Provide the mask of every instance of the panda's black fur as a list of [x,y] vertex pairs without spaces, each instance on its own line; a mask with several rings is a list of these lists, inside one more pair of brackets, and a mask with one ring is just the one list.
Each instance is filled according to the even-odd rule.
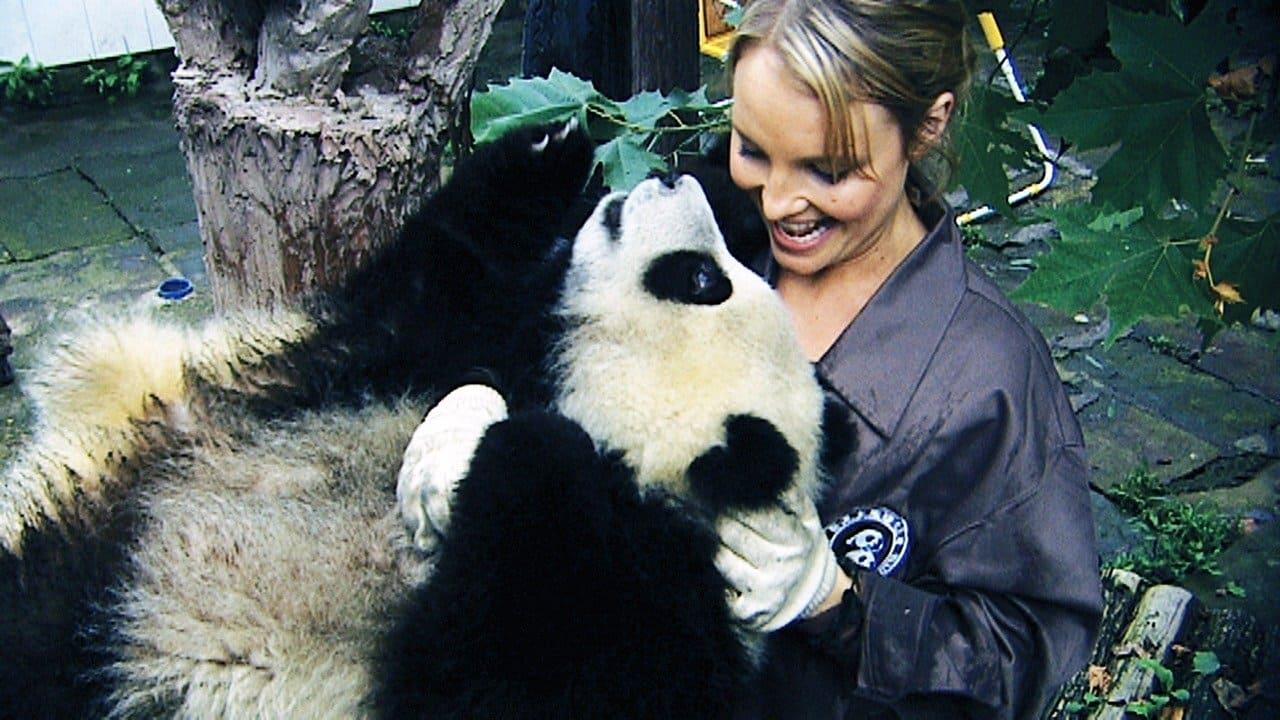
[[[750,680],[759,643],[728,615],[710,519],[729,507],[759,507],[848,450],[849,435],[832,404],[780,427],[751,413],[728,413],[676,482],[650,487],[634,441],[599,424],[590,398],[565,397],[565,383],[578,382],[563,340],[576,329],[574,312],[556,310],[575,267],[573,233],[588,212],[581,192],[591,170],[591,143],[581,129],[518,130],[474,153],[408,223],[403,235],[342,286],[295,311],[223,321],[194,332],[139,320],[71,333],[46,362],[41,422],[0,483],[0,717],[319,715],[393,717],[721,717]],[[398,455],[431,398],[479,371],[500,385],[513,414],[487,431],[456,494],[450,531],[435,548],[413,548],[394,512]],[[650,266],[643,292],[675,304],[715,307],[734,286],[705,252],[681,252]],[[281,619],[317,616],[317,628],[291,629],[260,647],[278,612]],[[622,201],[615,196],[595,211],[604,225],[623,222]],[[140,392],[109,408],[100,393],[118,387]],[[816,437],[821,446],[797,451],[796,435]],[[307,668],[272,665],[305,656]],[[147,341],[141,350],[120,343],[129,336]],[[637,442],[661,442],[660,426]]]

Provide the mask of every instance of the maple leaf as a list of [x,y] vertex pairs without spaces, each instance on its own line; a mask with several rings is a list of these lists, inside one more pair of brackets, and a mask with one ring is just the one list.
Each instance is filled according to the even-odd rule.
[[472,134],[478,144],[490,141],[517,127],[562,121],[574,116],[585,123],[587,105],[611,108],[620,115],[617,105],[594,89],[590,82],[554,69],[547,78],[516,78],[503,85],[490,85],[485,91],[473,94],[470,108]]
[[999,213],[1007,217],[1013,213],[1008,201],[1009,183],[1005,168],[1026,166],[1026,160],[1034,151],[1029,134],[1008,129],[1006,122],[1010,115],[1019,105],[1012,97],[997,91],[989,85],[983,84],[973,88],[962,113],[957,117],[953,131],[953,142],[959,156],[959,170],[956,178],[974,200],[988,204]]
[[1227,161],[1222,145],[1212,129],[1207,111],[1207,81],[1217,65],[1232,50],[1222,2],[1214,2],[1187,27],[1174,18],[1129,12],[1109,5],[1110,48],[1122,66],[1117,72],[1095,72],[1080,78],[1060,93],[1044,114],[1018,113],[1085,149],[1119,144],[1119,149],[1098,171],[1098,181],[1093,190],[1095,199],[1113,210],[1141,205],[1158,212],[1173,198],[1198,207],[1206,204]]
[[654,170],[666,170],[666,164],[662,157],[644,148],[639,137],[632,135],[621,135],[596,148],[594,157],[597,165],[603,167],[603,177],[605,185],[612,190],[629,190],[642,181]]
[[1110,317],[1110,329],[1105,343],[1110,344],[1144,317],[1177,317],[1187,311],[1207,317],[1214,310],[1205,293],[1194,285],[1192,259],[1173,239],[1193,236],[1184,225],[1143,217],[1127,225],[1103,222],[1106,218],[1091,218],[1087,208],[1071,207],[1042,211],[1057,227],[1061,236],[1049,253],[1038,258],[1036,271],[1011,295],[1017,300],[1043,303],[1065,312],[1074,313],[1087,309],[1101,298],[1105,301]]
[[1228,309],[1227,320],[1245,320],[1255,308],[1280,309],[1280,284],[1276,277],[1280,267],[1280,212],[1260,221],[1228,218],[1219,227],[1212,257],[1212,269],[1215,280],[1228,283],[1237,288],[1246,301],[1233,311]]

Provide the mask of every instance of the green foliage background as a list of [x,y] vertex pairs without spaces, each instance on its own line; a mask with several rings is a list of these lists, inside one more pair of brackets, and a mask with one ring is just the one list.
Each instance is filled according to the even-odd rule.
[[[1061,234],[1014,297],[1075,313],[1105,302],[1111,323],[1107,342],[1115,341],[1143,317],[1194,315],[1210,330],[1265,309],[1280,310],[1280,223],[1274,206],[1248,216],[1230,213],[1236,191],[1248,192],[1254,159],[1270,154],[1273,162],[1261,165],[1263,174],[1280,177],[1274,146],[1278,136],[1274,70],[1257,96],[1223,101],[1209,87],[1210,76],[1254,62],[1275,48],[1280,26],[1275,0],[1006,0],[967,3],[974,17],[982,10],[994,11],[1013,57],[1033,46],[1044,63],[1027,81],[1031,103],[1015,102],[993,62],[976,81],[964,110],[952,125],[953,145],[961,164],[955,180],[973,199],[1020,223],[1051,219]],[[702,134],[726,130],[730,100],[710,101],[705,87],[693,93],[643,93],[621,102],[604,97],[586,81],[555,71],[548,78],[516,79],[473,96],[472,135],[481,143],[515,126],[578,119],[600,144],[595,157],[606,186],[627,189],[683,152],[696,152]],[[1040,164],[1025,124],[1039,125],[1066,152],[1089,152],[1097,174],[1087,198],[1054,208],[1038,202],[1016,212],[1007,202],[1011,177]],[[1197,261],[1205,263],[1210,277],[1196,277]]]

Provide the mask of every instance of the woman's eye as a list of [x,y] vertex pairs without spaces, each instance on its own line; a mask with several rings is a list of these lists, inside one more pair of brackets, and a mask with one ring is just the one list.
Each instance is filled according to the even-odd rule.
[[754,160],[762,159],[765,155],[757,148],[742,142],[739,146],[738,154],[742,157]]
[[809,172],[815,177],[826,184],[832,185],[837,184],[848,175],[848,171],[837,171],[828,166],[812,165],[809,168]]

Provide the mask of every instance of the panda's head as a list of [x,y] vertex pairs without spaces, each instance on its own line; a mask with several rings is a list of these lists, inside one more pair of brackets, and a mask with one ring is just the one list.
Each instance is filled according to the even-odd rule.
[[[777,295],[760,277],[730,256],[700,185],[690,176],[647,179],[630,192],[605,196],[577,234],[556,313],[566,329],[553,352],[558,410],[579,422],[602,447],[623,452],[643,482],[679,487],[688,464],[709,446],[722,442],[724,420],[732,414],[751,414],[772,421],[804,459],[816,448],[822,397],[811,368],[800,349],[790,318]],[[810,474],[812,469],[805,460],[801,473]]]

